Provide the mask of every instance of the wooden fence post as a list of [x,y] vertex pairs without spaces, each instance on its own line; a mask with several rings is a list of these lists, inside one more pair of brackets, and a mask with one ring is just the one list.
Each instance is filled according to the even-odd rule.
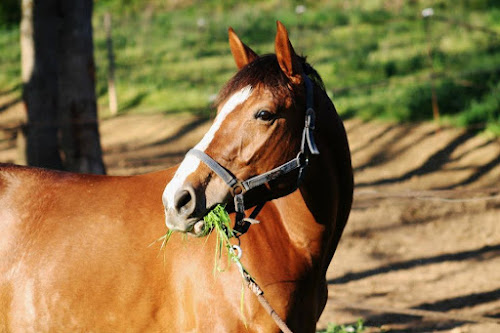
[[422,11],[422,16],[424,20],[424,24],[427,36],[428,50],[427,50],[430,68],[431,70],[430,78],[431,90],[431,99],[433,114],[434,121],[439,124],[440,115],[438,101],[435,84],[435,73],[432,54],[432,41],[430,23],[431,18],[434,14],[433,8],[427,8]]
[[109,105],[110,111],[112,115],[116,115],[118,111],[118,106],[117,95],[116,91],[114,74],[115,68],[113,49],[112,40],[112,28],[111,15],[108,11],[104,16],[104,25],[106,33],[107,48],[108,62],[108,89]]

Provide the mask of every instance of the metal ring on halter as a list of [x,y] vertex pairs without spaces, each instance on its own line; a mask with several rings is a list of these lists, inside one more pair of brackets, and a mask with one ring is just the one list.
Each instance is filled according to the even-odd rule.
[[234,196],[242,194],[246,192],[246,188],[244,186],[241,181],[237,180],[235,184],[231,187],[231,194],[232,194],[234,198]]
[[233,252],[237,252],[235,253],[238,260],[240,260],[242,256],[242,252],[243,254],[241,247],[238,245],[232,245]]
[[308,164],[309,160],[306,155],[305,152],[299,151],[299,152],[296,157],[296,158],[298,162],[299,167],[302,166],[306,166]]

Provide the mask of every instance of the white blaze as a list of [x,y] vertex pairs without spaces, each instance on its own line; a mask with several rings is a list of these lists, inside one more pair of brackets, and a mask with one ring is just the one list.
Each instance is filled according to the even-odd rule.
[[[252,86],[246,86],[231,96],[215,119],[214,122],[202,139],[194,148],[203,151],[205,151],[213,139],[215,135],[228,115],[239,105],[246,101],[250,96],[252,92]],[[167,185],[163,194],[163,200],[166,209],[174,208],[174,196],[176,192],[184,183],[187,177],[197,169],[200,163],[199,159],[191,155],[187,155],[180,165],[171,181]]]

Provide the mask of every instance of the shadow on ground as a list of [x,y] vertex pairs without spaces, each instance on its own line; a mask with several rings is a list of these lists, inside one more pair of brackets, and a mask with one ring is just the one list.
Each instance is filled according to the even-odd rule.
[[349,273],[337,278],[327,280],[328,284],[341,284],[370,277],[376,275],[401,270],[410,269],[418,266],[422,266],[439,263],[447,261],[459,261],[473,259],[478,260],[482,260],[483,256],[486,256],[488,260],[489,258],[500,256],[500,244],[492,246],[485,246],[478,249],[471,250],[454,253],[445,254],[429,257],[420,258],[399,262],[392,263],[381,267],[353,273]]

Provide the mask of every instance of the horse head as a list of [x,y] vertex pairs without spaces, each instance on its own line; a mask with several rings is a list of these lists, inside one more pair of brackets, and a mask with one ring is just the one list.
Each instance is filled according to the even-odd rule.
[[[231,199],[246,189],[238,182],[266,173],[295,159],[299,160],[298,154],[303,144],[304,119],[306,115],[307,91],[305,69],[310,68],[302,57],[297,56],[289,40],[286,28],[278,21],[275,42],[275,54],[260,56],[242,42],[230,27],[229,32],[229,43],[234,59],[239,70],[220,92],[216,102],[217,108],[217,115],[211,127],[191,153],[188,153],[178,168],[173,178],[167,185],[163,194],[167,227],[172,230],[199,234],[203,228],[203,216],[218,203],[227,204],[230,210],[235,209]],[[245,201],[251,205],[287,194],[296,189],[299,169],[282,175],[277,179],[267,179],[254,190],[245,193]],[[237,184],[231,184],[231,179],[224,179],[224,172]]]

